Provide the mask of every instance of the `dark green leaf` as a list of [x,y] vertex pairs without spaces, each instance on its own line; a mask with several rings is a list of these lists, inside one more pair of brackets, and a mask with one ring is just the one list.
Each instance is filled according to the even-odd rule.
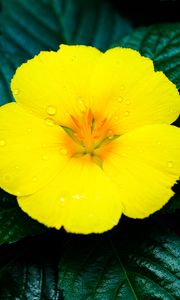
[[19,240],[26,236],[31,235],[35,235],[41,233],[45,231],[45,227],[37,222],[28,217],[25,213],[23,213],[21,209],[18,207],[16,199],[14,196],[8,194],[2,190],[0,190],[0,244],[7,242],[11,243]]
[[115,44],[112,46],[120,46],[128,48],[132,48],[139,51],[142,55],[150,58],[154,61],[155,69],[162,71],[166,74],[169,79],[177,85],[177,88],[180,88],[180,23],[176,23],[174,24],[167,24],[155,25],[148,27],[139,28],[129,35],[125,36],[121,39]]
[[[25,241],[11,245],[4,245],[0,247],[0,300],[59,300],[63,299],[62,294],[57,287],[58,272],[57,263],[57,255],[55,250],[56,240],[48,239],[44,240],[41,236],[40,239]],[[52,242],[52,248],[50,247]]]
[[[150,226],[149,229],[141,224],[130,233],[128,227],[121,236],[123,231],[119,232],[113,237],[109,235],[85,237],[75,237],[68,246],[63,255],[59,265],[59,288],[63,289],[65,300],[118,300],[143,300],[145,299],[150,300],[157,299],[166,300],[179,299],[180,295],[180,279],[179,275],[180,269],[179,261],[180,257],[180,238],[172,233],[158,230]],[[144,232],[142,234],[142,227]]]
[[42,50],[57,49],[60,43],[93,45],[103,49],[108,48],[111,43],[121,37],[121,35],[130,31],[131,27],[128,21],[118,15],[112,7],[103,1],[63,0],[40,0],[42,1],[30,0],[26,1],[22,0],[2,0],[1,24],[2,38],[1,46],[4,51],[10,53],[19,52],[23,52],[26,58],[30,58]]
[[0,106],[9,102],[13,101],[13,97],[10,88],[10,82],[12,77],[15,72],[16,68],[22,63],[26,60],[22,54],[20,55],[18,54],[16,58],[16,54],[12,55],[8,54],[3,53],[5,52],[0,51]]
[[110,46],[112,42],[117,40],[121,35],[131,32],[131,26],[129,22],[124,18],[120,16],[110,4],[105,1],[97,0],[86,1],[82,0],[53,0],[54,8],[61,28],[64,34],[65,40],[67,44],[79,44],[92,45],[102,50],[106,50]]

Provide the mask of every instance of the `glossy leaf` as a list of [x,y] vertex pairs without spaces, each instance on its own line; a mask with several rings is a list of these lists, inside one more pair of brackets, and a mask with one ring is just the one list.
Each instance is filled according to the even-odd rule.
[[122,236],[122,231],[113,236],[110,235],[86,237],[75,237],[65,251],[59,265],[59,288],[63,288],[65,300],[102,300],[127,300],[151,299],[166,300],[179,299],[180,295],[180,288],[179,290],[180,279],[179,275],[180,269],[179,261],[180,255],[180,238],[170,232],[157,230],[157,227],[149,227],[143,226],[144,233],[142,233],[142,223],[139,227],[135,225],[135,229],[130,233],[127,227]]

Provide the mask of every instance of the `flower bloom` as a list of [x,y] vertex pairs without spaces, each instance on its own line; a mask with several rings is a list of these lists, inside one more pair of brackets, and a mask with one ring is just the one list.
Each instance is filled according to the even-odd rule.
[[0,186],[9,193],[16,195],[20,206],[28,215],[50,227],[54,227],[58,229],[63,226],[67,231],[71,232],[88,234],[93,232],[100,233],[110,229],[117,224],[122,213],[133,218],[143,218],[160,209],[173,195],[172,187],[180,177],[180,129],[170,124],[177,119],[180,111],[180,103],[178,91],[162,72],[155,72],[151,60],[141,56],[138,52],[131,49],[115,48],[102,53],[94,47],[80,46],[69,46],[61,45],[60,50],[56,52],[43,52],[18,68],[11,84],[12,92],[17,102],[5,105],[0,108]]

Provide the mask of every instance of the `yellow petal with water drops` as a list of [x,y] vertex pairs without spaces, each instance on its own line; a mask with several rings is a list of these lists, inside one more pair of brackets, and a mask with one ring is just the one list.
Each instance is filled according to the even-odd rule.
[[60,228],[62,226],[69,232],[86,234],[91,233],[100,233],[109,230],[117,224],[120,218],[122,210],[119,192],[115,184],[106,176],[99,166],[94,163],[88,155],[80,158],[72,158],[64,170],[50,183],[45,187],[32,195],[22,197],[18,197],[18,202],[20,206],[28,215],[37,220],[50,227]]
[[176,120],[180,112],[180,99],[178,91],[173,83],[169,81],[167,77],[161,72],[154,72],[153,61],[142,56],[135,50],[123,48],[113,48],[115,49],[108,50],[100,59],[93,72],[91,87],[91,108],[98,116],[99,107],[103,107],[103,111],[104,117],[115,120],[117,127],[117,131],[121,134],[138,127],[150,124],[157,124],[162,123],[169,124]]
[[123,213],[128,216],[134,218],[143,218],[160,209],[173,195],[172,187],[180,177],[180,129],[170,125],[160,124],[146,126],[136,129],[124,135],[114,142],[114,149],[107,155],[103,165],[104,172],[115,182],[116,182],[120,189],[120,200],[123,206]]
[[42,52],[18,68],[12,80],[11,86],[13,94],[17,102],[29,109],[35,114],[43,118],[51,117],[59,124],[63,125],[69,123],[70,115],[76,115],[76,112],[83,111],[86,109],[89,99],[88,87],[91,74],[95,65],[101,54],[101,52],[95,48],[84,46],[69,46],[61,45],[60,50],[56,52],[51,51]]
[[63,141],[64,131],[59,127],[54,125],[51,119],[42,120],[34,116],[15,103],[11,103],[0,107],[0,179],[1,177],[0,187],[12,194],[17,195],[25,195],[33,193],[46,184],[64,167],[68,160],[68,156],[61,152],[64,147]]

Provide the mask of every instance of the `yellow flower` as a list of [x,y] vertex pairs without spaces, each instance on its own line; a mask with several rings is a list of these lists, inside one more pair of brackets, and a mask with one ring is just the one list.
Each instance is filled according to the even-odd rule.
[[92,47],[82,46],[68,46],[62,45],[58,52],[43,52],[18,68],[11,85],[16,102],[0,107],[0,185],[4,190],[17,196],[19,205],[28,215],[50,227],[59,228],[63,226],[67,231],[71,232],[88,234],[93,232],[100,233],[110,229],[117,224],[122,213],[133,218],[143,218],[161,208],[173,195],[172,187],[178,179],[180,174],[180,129],[170,124],[178,117],[180,110],[179,94],[174,84],[170,82],[162,72],[155,72],[151,60],[142,56],[136,51],[130,49],[116,48],[109,50],[104,54]]

